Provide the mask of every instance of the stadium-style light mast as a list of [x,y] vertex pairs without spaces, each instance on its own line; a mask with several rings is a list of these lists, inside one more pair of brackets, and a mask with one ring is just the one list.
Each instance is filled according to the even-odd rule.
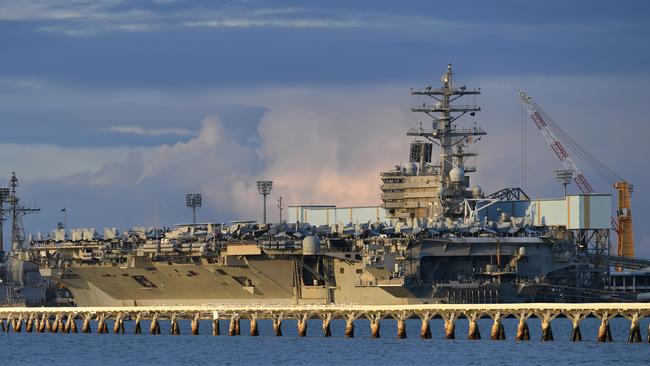
[[273,182],[271,181],[257,181],[257,187],[259,192],[263,197],[263,224],[266,224],[267,219],[266,218],[266,200],[267,196],[271,193]]

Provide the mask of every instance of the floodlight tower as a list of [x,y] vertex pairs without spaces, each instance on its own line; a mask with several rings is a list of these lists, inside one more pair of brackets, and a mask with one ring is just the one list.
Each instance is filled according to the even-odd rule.
[[282,223],[282,214],[283,210],[285,207],[283,203],[283,198],[281,195],[277,200],[278,203],[277,206],[279,210],[279,222]]
[[567,187],[570,183],[573,178],[574,174],[573,170],[564,169],[560,169],[555,171],[556,176],[556,180],[562,184],[563,184],[564,188],[564,195],[566,198],[567,192]]
[[258,191],[263,197],[263,224],[266,224],[266,200],[267,196],[271,193],[273,181],[257,181],[257,185]]
[[192,208],[193,214],[193,223],[196,224],[196,209],[202,206],[202,194],[194,193],[195,194],[189,193],[187,194],[186,195],[186,206],[190,208]]

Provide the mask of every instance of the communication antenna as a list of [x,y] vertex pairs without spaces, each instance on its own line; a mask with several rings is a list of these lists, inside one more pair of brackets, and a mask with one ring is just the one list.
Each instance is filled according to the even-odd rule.
[[[22,216],[31,213],[40,212],[40,209],[23,206],[19,204],[19,199],[16,193],[16,189],[19,185],[15,172],[13,172],[9,183],[9,191],[2,190],[3,202],[6,201],[9,205],[9,212],[11,216],[11,220],[12,224],[11,233],[12,250],[21,248],[24,240],[22,220]],[[4,214],[1,209],[0,213]]]
[[270,193],[272,189],[273,182],[271,181],[257,181],[257,185],[258,191],[263,197],[263,224],[266,224],[266,198]]
[[196,193],[190,193],[186,194],[186,205],[187,207],[192,208],[193,214],[193,223],[196,224],[196,209],[202,206],[202,194]]
[[284,208],[283,202],[283,198],[281,195],[277,200],[278,203],[277,206],[279,210],[279,221],[281,224],[282,220],[282,212]]
[[3,250],[4,246],[3,245],[4,235],[3,231],[4,221],[5,220],[4,215],[4,206],[3,208],[4,203],[8,200],[10,193],[10,189],[8,188],[0,188],[0,250]]

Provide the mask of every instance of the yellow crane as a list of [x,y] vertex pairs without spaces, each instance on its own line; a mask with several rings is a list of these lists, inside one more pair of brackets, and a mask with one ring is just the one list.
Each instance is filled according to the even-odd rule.
[[618,207],[617,209],[614,228],[617,234],[617,252],[619,256],[631,258],[635,256],[633,230],[632,222],[631,197],[633,186],[625,181],[620,181],[613,183],[618,192]]

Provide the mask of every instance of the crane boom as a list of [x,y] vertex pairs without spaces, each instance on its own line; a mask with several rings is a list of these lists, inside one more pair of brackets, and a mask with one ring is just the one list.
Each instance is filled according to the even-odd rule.
[[583,194],[588,194],[593,193],[593,189],[581,171],[576,165],[571,157],[560,141],[550,128],[544,119],[543,115],[543,111],[532,99],[526,92],[520,91],[520,97],[522,102],[535,124],[542,133],[548,144],[555,153],[565,168],[573,172],[573,178],[579,188]]

